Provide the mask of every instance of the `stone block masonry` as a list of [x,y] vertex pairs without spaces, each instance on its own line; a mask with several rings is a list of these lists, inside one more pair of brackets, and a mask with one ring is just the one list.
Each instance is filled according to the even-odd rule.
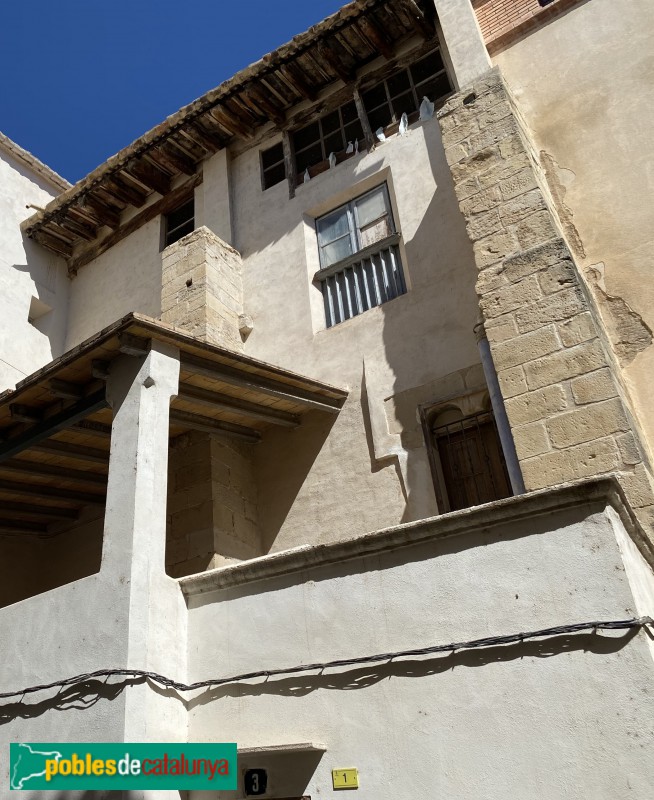
[[243,313],[242,266],[240,254],[206,227],[202,226],[165,249],[162,254],[162,320],[186,331],[202,340],[234,349],[242,350],[242,342],[239,330],[239,316]]
[[638,432],[625,401],[618,367],[602,336],[602,329],[569,249],[550,210],[533,145],[497,68],[451,98],[438,113],[446,156],[454,180],[455,190],[473,247],[478,271],[476,291],[527,491],[615,472],[634,511],[652,539],[654,499],[651,474],[642,454]]
[[263,554],[258,521],[257,494],[252,468],[251,445],[224,440],[207,434],[193,433],[178,437],[173,443],[171,449],[168,504],[166,563],[168,575],[179,577],[203,571],[228,563],[252,558]]

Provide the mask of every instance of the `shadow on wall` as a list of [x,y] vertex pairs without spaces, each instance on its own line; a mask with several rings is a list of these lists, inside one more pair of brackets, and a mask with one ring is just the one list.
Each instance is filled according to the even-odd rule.
[[[410,136],[423,135],[432,175],[415,176],[434,183],[434,191],[412,237],[408,239],[404,233],[408,291],[406,295],[381,305],[385,359],[394,375],[392,395],[432,383],[479,363],[480,359],[473,330],[478,314],[478,304],[475,287],[477,273],[473,250],[455,194],[453,180],[446,160],[438,122],[435,118],[408,132]],[[420,430],[416,405],[414,430],[403,430],[401,445],[406,452],[408,484],[405,488],[407,506],[403,521],[421,518],[424,513],[412,514],[415,498],[411,494],[432,491],[426,447]],[[407,303],[411,306],[410,318],[419,328],[407,336]],[[417,498],[419,508],[425,505],[425,498]],[[446,398],[435,395],[430,401],[437,402]],[[375,397],[372,402],[381,403],[383,398]]]
[[639,632],[635,627],[620,635],[603,635],[596,633],[567,636],[557,636],[543,640],[466,651],[462,650],[434,658],[396,660],[377,665],[371,664],[337,672],[322,672],[318,674],[300,674],[277,679],[268,677],[258,683],[235,683],[208,690],[189,701],[188,710],[228,697],[244,698],[271,695],[294,697],[301,697],[318,690],[330,690],[349,691],[366,688],[391,678],[420,678],[438,674],[458,668],[473,668],[528,658],[547,658],[571,652],[588,652],[596,654],[611,654],[622,650]]
[[[267,553],[271,550],[303,484],[307,478],[336,421],[335,416],[317,412],[310,412],[304,418],[301,426],[293,431],[274,429],[268,430],[256,449],[254,465],[258,492],[259,520],[263,553]],[[317,497],[313,507],[318,515],[321,511]],[[310,519],[307,523],[307,530],[311,530]]]
[[0,702],[0,725],[5,725],[17,719],[29,719],[36,718],[52,710],[64,711],[73,710],[87,710],[102,700],[113,701],[119,697],[126,688],[147,682],[145,677],[132,677],[109,683],[106,679],[91,679],[82,681],[60,689],[48,690],[57,694],[34,702],[30,702],[30,695],[20,695],[16,702]]

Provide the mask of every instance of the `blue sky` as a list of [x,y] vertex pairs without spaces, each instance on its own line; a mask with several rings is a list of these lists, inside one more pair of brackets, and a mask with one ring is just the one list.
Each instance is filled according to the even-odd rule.
[[168,115],[343,6],[347,0],[243,0],[229,3],[219,0],[9,0],[4,0],[0,38],[0,130],[69,180],[75,182]]

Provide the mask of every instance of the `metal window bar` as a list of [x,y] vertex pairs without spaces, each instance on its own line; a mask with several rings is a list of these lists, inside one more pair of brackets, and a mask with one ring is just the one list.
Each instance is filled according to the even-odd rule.
[[323,275],[319,272],[314,276],[321,284],[327,327],[333,326],[406,293],[406,289],[397,241],[400,238],[396,235],[380,243],[379,250],[371,252],[367,249],[365,256],[358,260],[350,259],[339,269],[337,265],[329,270],[329,274]]

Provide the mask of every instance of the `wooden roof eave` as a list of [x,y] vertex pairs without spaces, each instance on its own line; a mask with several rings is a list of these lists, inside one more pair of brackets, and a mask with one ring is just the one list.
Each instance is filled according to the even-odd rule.
[[[176,177],[189,172],[207,156],[234,140],[252,138],[255,129],[272,121],[280,128],[294,104],[308,100],[312,103],[320,92],[336,81],[354,79],[356,70],[377,56],[390,57],[396,44],[410,32],[433,36],[435,9],[424,0],[355,0],[337,12],[173,114],[49,203],[44,210],[33,215],[21,225],[25,233],[66,258],[76,258],[82,251],[76,247],[90,240],[87,228],[74,219],[70,225],[67,220],[69,209],[83,205],[87,197],[100,216],[102,203],[115,194],[117,204],[141,206],[149,193],[165,194]],[[321,76],[311,76],[298,65],[298,60],[316,51],[322,55]],[[344,50],[346,33],[362,44],[359,48]],[[116,226],[115,212],[110,212],[97,222]],[[61,242],[61,223],[67,235],[72,230],[72,243]],[[284,86],[289,89],[286,99],[282,97]],[[396,28],[388,30],[391,18]],[[266,81],[275,83],[274,92]]]

